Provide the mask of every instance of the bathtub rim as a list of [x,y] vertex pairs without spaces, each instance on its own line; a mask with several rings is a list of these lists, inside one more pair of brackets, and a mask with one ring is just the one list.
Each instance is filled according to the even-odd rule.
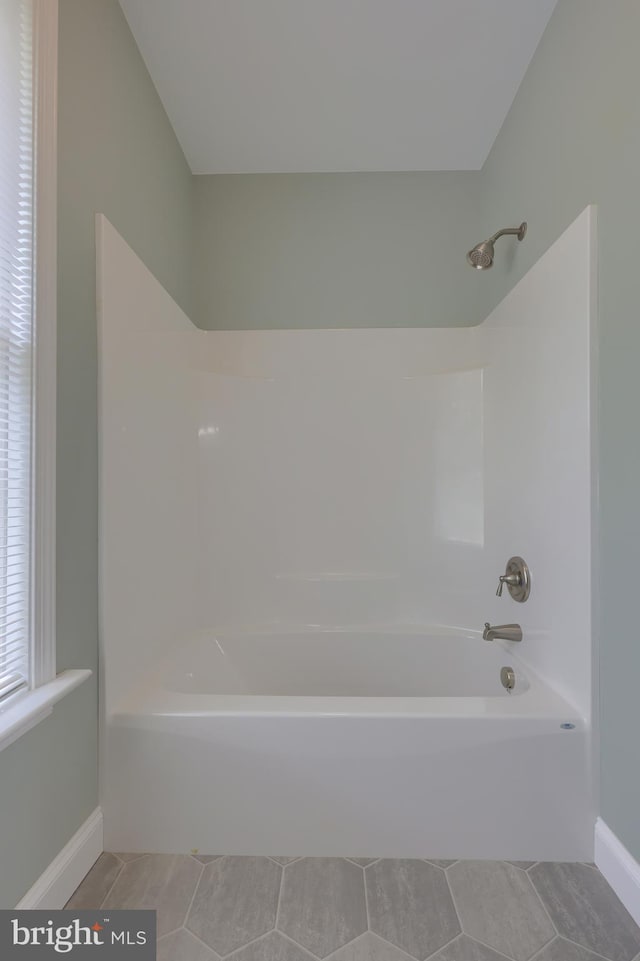
[[272,695],[190,694],[170,691],[151,683],[138,688],[106,718],[108,724],[135,724],[143,718],[282,718],[369,718],[404,719],[415,718],[459,721],[528,723],[532,721],[547,722],[560,730],[561,723],[572,723],[577,731],[589,730],[588,722],[579,711],[541,681],[529,675],[530,688],[519,695],[473,697],[467,696],[380,697]]
[[[165,657],[148,676],[133,686],[105,717],[108,724],[144,716],[192,718],[217,717],[241,718],[298,717],[411,718],[488,721],[509,718],[513,721],[547,720],[558,726],[563,722],[575,724],[575,730],[590,730],[589,719],[531,669],[512,643],[497,640],[492,643],[514,667],[526,685],[525,689],[493,695],[403,696],[300,695],[197,693],[170,690],[166,685],[167,663],[174,659],[175,654]],[[396,625],[375,623],[354,625],[223,625],[196,631],[190,637],[259,634],[266,636],[288,635],[302,632],[321,637],[324,633],[422,635],[426,637],[454,637],[485,645],[479,630],[436,624],[414,624]]]

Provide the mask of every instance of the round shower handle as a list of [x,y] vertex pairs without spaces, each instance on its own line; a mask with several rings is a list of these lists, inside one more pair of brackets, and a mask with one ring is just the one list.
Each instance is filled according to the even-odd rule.
[[499,583],[496,593],[498,597],[502,596],[503,586],[506,585],[510,595],[516,602],[524,602],[529,598],[531,587],[531,576],[529,568],[524,559],[518,556],[513,556],[507,562],[504,574],[499,577]]

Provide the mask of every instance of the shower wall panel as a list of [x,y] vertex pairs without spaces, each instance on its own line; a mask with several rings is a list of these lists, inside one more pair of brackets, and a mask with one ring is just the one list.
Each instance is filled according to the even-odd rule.
[[[486,590],[486,619],[496,622],[519,621],[525,640],[515,648],[545,680],[587,717],[590,713],[592,673],[591,617],[591,534],[595,512],[595,489],[592,482],[592,408],[595,404],[590,361],[591,328],[595,317],[595,208],[586,208],[480,327],[486,339],[484,476],[485,482],[486,549],[483,572],[492,578]],[[525,604],[513,602],[505,589],[502,599],[494,596],[498,577],[511,554],[523,555],[532,570],[532,594]]]
[[207,333],[202,340],[198,380],[201,420],[199,426],[200,588],[202,624],[219,626],[244,624],[264,626],[459,623],[469,617],[483,545],[484,501],[482,470],[482,369],[473,366],[473,341],[468,332],[441,330],[403,331],[290,331]]
[[102,694],[109,711],[152,672],[157,662],[176,641],[197,627],[196,566],[196,484],[197,443],[193,428],[196,418],[196,395],[191,363],[195,330],[189,320],[103,215],[97,217],[98,273],[100,468],[100,633]]

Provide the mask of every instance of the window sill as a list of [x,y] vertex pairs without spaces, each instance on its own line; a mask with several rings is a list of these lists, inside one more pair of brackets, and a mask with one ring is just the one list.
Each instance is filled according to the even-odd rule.
[[9,702],[4,708],[0,708],[0,752],[52,713],[54,705],[91,676],[92,670],[84,670],[69,670],[61,673],[53,680],[16,698],[13,703]]

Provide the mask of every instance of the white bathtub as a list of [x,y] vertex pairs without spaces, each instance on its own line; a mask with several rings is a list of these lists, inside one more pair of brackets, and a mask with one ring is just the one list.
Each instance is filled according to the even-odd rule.
[[[522,664],[507,645],[443,630],[213,632],[176,645],[176,653],[108,718],[104,778],[105,847],[109,850],[290,855],[591,860],[594,819],[589,761],[589,730],[580,715]],[[500,668],[513,665],[517,681],[513,694],[501,687]]]

